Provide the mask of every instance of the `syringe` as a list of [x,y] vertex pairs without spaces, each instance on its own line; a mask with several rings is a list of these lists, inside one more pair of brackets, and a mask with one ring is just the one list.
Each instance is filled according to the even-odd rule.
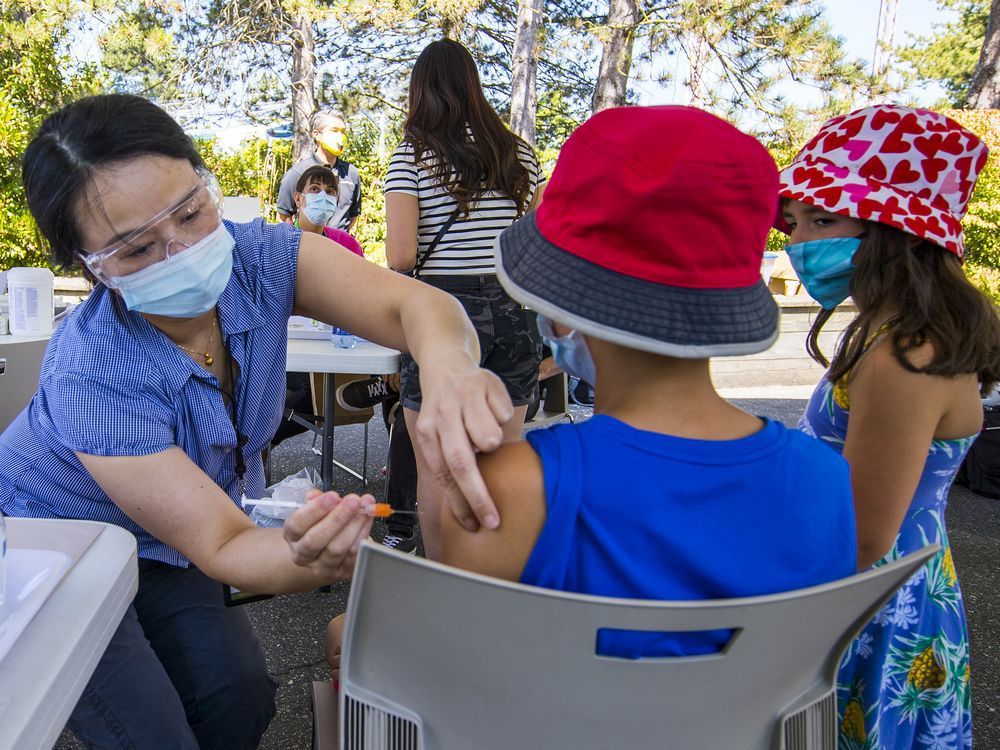
[[[362,506],[361,512],[366,515],[377,518],[386,518],[395,515],[418,515],[417,511],[396,510],[388,503],[383,502],[372,505]],[[244,506],[253,505],[258,507],[281,508],[286,508],[295,509],[304,507],[304,503],[282,500],[276,500],[268,498],[261,499],[245,499]]]

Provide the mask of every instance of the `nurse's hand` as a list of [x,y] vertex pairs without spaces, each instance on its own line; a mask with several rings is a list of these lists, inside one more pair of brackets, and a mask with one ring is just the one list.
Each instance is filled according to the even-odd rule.
[[351,575],[361,542],[370,534],[372,517],[362,512],[362,508],[374,504],[375,500],[371,495],[361,496],[350,494],[341,498],[337,493],[314,490],[307,495],[307,504],[288,517],[284,524],[284,537],[290,548],[295,564],[309,569],[323,578],[346,578]]
[[451,371],[420,365],[422,402],[416,424],[416,431],[423,458],[434,476],[455,517],[464,528],[473,531],[482,526],[492,530],[500,524],[499,515],[477,466],[476,453],[496,450],[503,442],[502,425],[513,419],[514,409],[508,393],[502,382],[495,374],[478,367]]

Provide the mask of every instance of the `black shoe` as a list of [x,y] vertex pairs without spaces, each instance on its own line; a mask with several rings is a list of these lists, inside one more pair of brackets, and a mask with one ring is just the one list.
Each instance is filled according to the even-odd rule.
[[578,379],[575,386],[569,389],[569,396],[571,401],[577,405],[582,406],[593,406],[595,400],[593,387],[588,383]]
[[336,392],[337,406],[346,411],[363,411],[389,398],[397,395],[397,391],[391,388],[387,382],[380,378],[376,377],[368,379],[353,381],[340,386]]
[[390,532],[382,539],[382,545],[402,553],[412,555],[416,555],[416,542],[413,536],[402,536],[394,534]]
[[529,422],[535,417],[539,410],[542,402],[543,397],[540,384],[536,383],[531,399],[527,405],[525,416],[525,422]]

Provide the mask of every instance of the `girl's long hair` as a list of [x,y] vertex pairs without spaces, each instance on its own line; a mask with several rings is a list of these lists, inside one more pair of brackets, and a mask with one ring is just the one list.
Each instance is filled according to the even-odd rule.
[[485,97],[474,60],[466,48],[454,40],[444,39],[430,43],[421,53],[416,61],[410,78],[408,115],[404,125],[404,140],[412,145],[417,164],[427,156],[436,157],[425,160],[434,178],[458,203],[460,215],[467,216],[472,202],[484,193],[495,191],[510,198],[516,203],[518,216],[523,214],[529,202],[531,188],[529,171],[519,160],[519,150],[525,143],[507,128]]
[[[957,256],[926,240],[911,247],[912,236],[895,228],[875,222],[866,222],[866,230],[855,256],[855,270],[851,278],[850,292],[860,312],[843,331],[832,363],[828,362],[818,346],[818,335],[833,312],[825,310],[814,321],[807,340],[807,352],[821,365],[830,367],[828,377],[833,383],[849,374],[862,356],[886,309],[895,311],[888,323],[888,332],[896,359],[907,371],[942,376],[977,373],[985,393],[1000,377],[1000,322],[992,302],[967,280]],[[929,342],[933,348],[933,359],[924,366],[918,368],[909,360],[909,351]]]

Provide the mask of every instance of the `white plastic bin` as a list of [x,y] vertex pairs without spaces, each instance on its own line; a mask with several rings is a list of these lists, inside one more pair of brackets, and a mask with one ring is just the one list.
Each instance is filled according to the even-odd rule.
[[767,251],[763,253],[761,269],[761,275],[765,284],[769,283],[773,268],[779,253]]
[[12,335],[50,335],[53,329],[54,315],[54,276],[50,270],[43,268],[33,268],[18,267],[8,270],[7,279],[9,301],[10,331]]

